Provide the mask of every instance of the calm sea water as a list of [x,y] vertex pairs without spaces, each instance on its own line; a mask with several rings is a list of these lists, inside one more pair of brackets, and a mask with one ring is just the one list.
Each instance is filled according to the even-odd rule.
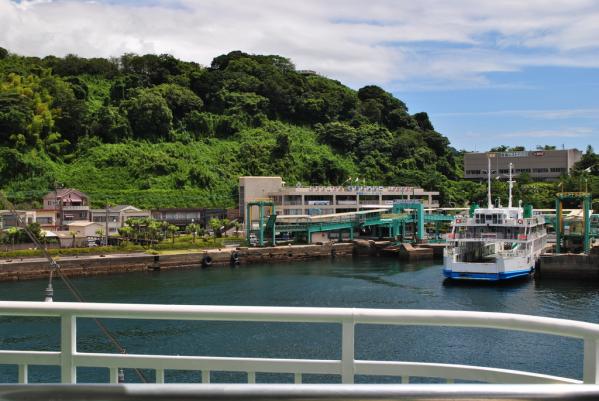
[[[386,258],[341,259],[280,264],[256,265],[238,268],[219,268],[124,274],[72,280],[89,302],[346,307],[467,310],[522,313],[599,323],[599,286],[593,282],[532,280],[502,285],[448,285],[443,282],[440,265],[429,263],[409,264]],[[360,359],[395,360],[470,364],[531,371],[577,378],[582,377],[582,342],[577,340],[544,335],[480,329],[370,326],[357,326],[356,357]],[[340,326],[326,325],[219,322],[122,321],[114,319],[104,321],[130,353],[150,353],[190,355],[340,359]],[[0,349],[59,350],[59,327],[57,319],[0,317]],[[0,283],[0,300],[42,300],[45,280]],[[82,320],[78,327],[79,351],[114,352],[91,320]],[[30,381],[59,381],[59,373],[56,367],[30,367]],[[101,369],[79,368],[79,382],[108,381],[108,372]],[[199,382],[199,372],[169,372],[165,378],[171,382]],[[244,374],[213,372],[212,382],[244,381]],[[16,367],[0,365],[0,382],[16,382]],[[257,374],[257,381],[292,382],[291,375]],[[55,301],[73,301],[59,280],[55,280]],[[330,381],[335,383],[339,378],[306,375],[304,382]],[[394,382],[393,378],[358,377],[359,382]],[[134,383],[138,379],[132,371],[126,371],[126,381]],[[153,381],[153,371],[146,371],[147,378]]]

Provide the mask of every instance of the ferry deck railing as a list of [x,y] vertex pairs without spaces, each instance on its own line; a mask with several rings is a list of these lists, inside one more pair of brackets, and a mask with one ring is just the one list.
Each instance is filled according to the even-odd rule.
[[526,235],[522,234],[514,233],[515,234],[493,233],[490,232],[486,233],[476,233],[464,232],[462,233],[452,233],[448,234],[448,239],[453,240],[457,240],[470,239],[478,241],[488,241],[492,242],[496,240],[503,240],[527,242],[539,238],[547,234],[545,232],[535,233]]
[[[117,383],[119,368],[154,369],[156,383],[165,383],[165,370],[187,370],[201,372],[202,383],[210,383],[211,371],[246,372],[247,383],[256,383],[256,373],[292,373],[296,384],[301,384],[303,374],[340,375],[342,384],[353,384],[355,375],[390,376],[401,377],[403,383],[409,383],[410,377],[442,378],[451,384],[455,380],[462,380],[492,383],[513,383],[534,384],[551,383],[574,384],[597,384],[599,380],[599,325],[585,322],[514,314],[462,311],[428,310],[292,307],[212,306],[38,302],[1,301],[0,316],[23,316],[56,317],[60,319],[60,351],[0,350],[0,364],[18,366],[18,383],[28,383],[28,367],[32,365],[51,365],[60,367],[62,383],[77,383],[77,367],[107,368],[111,383]],[[332,323],[341,325],[341,360],[290,359],[101,353],[78,352],[77,347],[77,322],[79,318],[153,319],[166,320],[269,322]],[[357,324],[364,325],[442,326],[489,328],[548,334],[581,339],[584,343],[583,354],[583,380],[523,371],[464,365],[392,361],[356,360],[354,352],[355,328]]]

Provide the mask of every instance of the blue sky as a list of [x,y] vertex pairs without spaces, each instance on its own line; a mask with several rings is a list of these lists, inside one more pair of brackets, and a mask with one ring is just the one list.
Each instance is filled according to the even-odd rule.
[[584,150],[588,144],[599,150],[599,99],[597,95],[599,88],[599,69],[595,68],[536,67],[514,72],[488,75],[490,81],[498,85],[480,88],[437,90],[397,90],[393,93],[408,103],[411,112],[427,111],[436,129],[449,137],[454,148],[470,150],[485,150],[500,144],[525,146],[530,149],[540,145],[554,145],[558,147],[575,147]]
[[291,58],[298,68],[314,70],[356,88],[369,84],[378,84],[407,103],[411,112],[427,111],[436,129],[450,138],[452,145],[458,149],[483,150],[503,144],[533,147],[544,144],[585,149],[588,144],[599,149],[599,101],[595,95],[599,88],[599,2],[593,0],[511,1],[471,0],[422,0],[418,1],[398,0],[304,0],[300,2],[273,0],[95,0],[0,0],[0,45],[20,54],[44,56],[49,54],[111,57],[126,53],[170,53],[180,58],[208,65],[213,57],[234,50],[260,54],[278,54]]

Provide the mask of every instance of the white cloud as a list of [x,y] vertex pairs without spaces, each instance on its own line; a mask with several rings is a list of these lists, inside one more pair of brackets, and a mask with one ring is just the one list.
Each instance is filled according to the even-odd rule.
[[276,0],[191,0],[118,3],[70,1],[22,1],[0,0],[0,45],[18,53],[36,55],[77,53],[82,56],[117,56],[126,52],[170,53],[178,57],[208,65],[213,57],[237,49],[252,53],[280,54],[291,58],[299,68],[311,69],[355,86],[372,82],[381,84],[419,82],[422,87],[475,87],[494,85],[485,77],[488,72],[515,71],[527,66],[554,66],[599,67],[599,3],[589,0],[529,1],[463,0],[459,1],[425,0],[419,2],[386,0],[332,0],[328,1],[306,0],[293,2]]

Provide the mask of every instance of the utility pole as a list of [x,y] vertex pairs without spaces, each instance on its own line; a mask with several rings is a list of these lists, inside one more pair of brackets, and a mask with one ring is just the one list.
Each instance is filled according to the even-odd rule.
[[108,222],[109,216],[109,203],[107,200],[106,204],[105,215],[105,246],[108,246],[109,224],[109,220]]
[[491,160],[489,156],[488,158],[488,165],[487,178],[488,184],[487,195],[488,207],[490,210],[493,206],[492,204],[491,185]]

